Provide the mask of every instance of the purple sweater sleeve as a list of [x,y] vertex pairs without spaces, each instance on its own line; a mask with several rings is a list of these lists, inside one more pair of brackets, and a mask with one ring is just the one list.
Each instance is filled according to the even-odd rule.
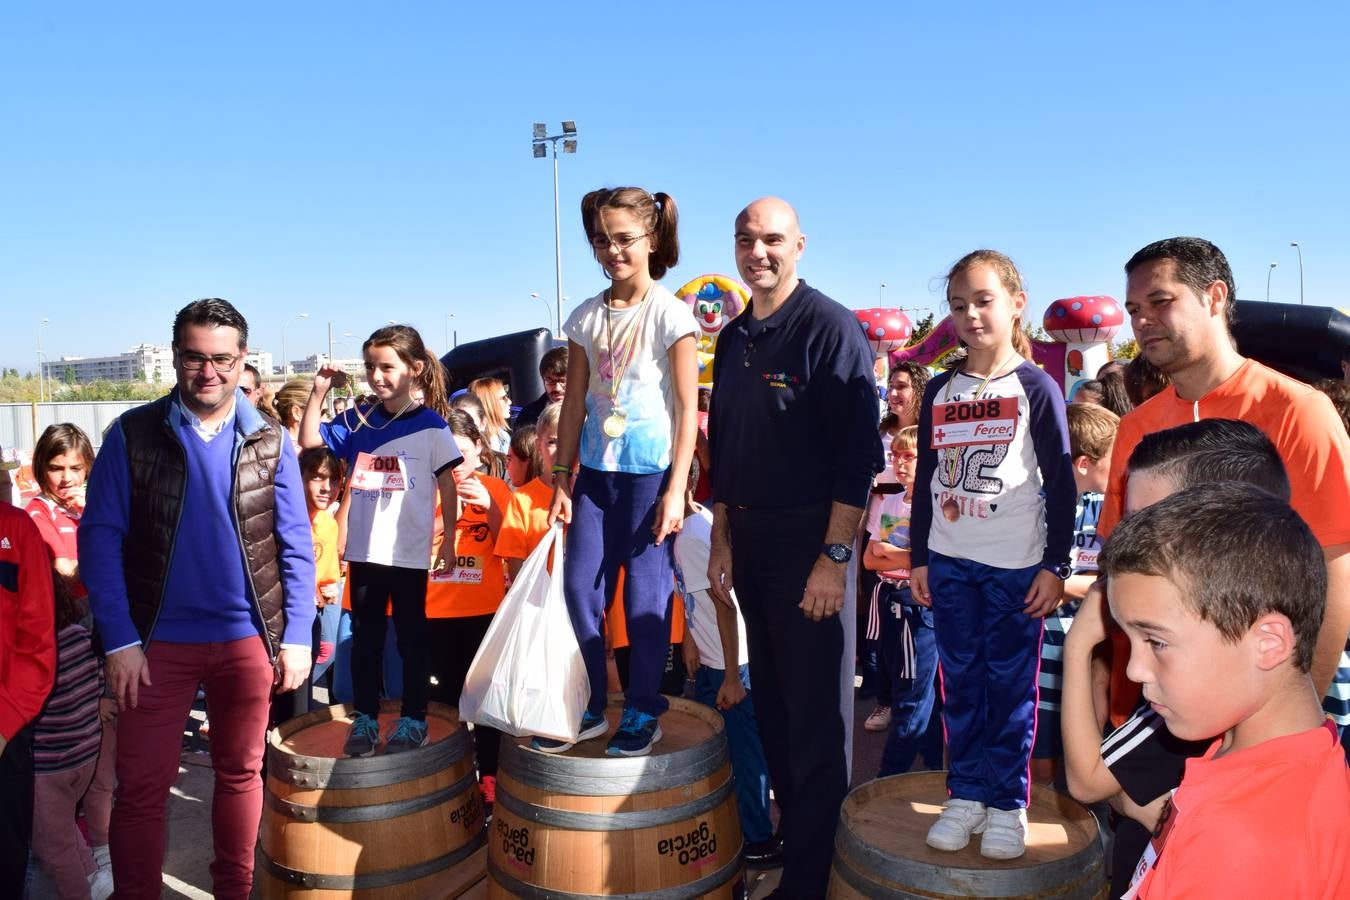
[[1072,467],[1065,404],[1056,384],[1040,369],[1024,365],[1016,371],[1027,396],[1030,412],[1030,435],[1041,474],[1045,503],[1047,538],[1043,564],[1060,565],[1069,563],[1074,536],[1075,514],[1078,496]]
[[928,565],[928,541],[932,518],[933,493],[932,484],[937,459],[936,452],[932,448],[932,406],[938,390],[950,379],[952,373],[948,372],[939,375],[930,380],[922,400],[918,425],[918,458],[911,512],[910,538],[911,542],[911,568]]
[[103,645],[109,652],[140,643],[140,637],[131,618],[123,561],[123,544],[128,534],[130,514],[130,473],[125,444],[119,421],[109,429],[90,473],[86,504],[77,533],[81,579],[88,591],[91,609]]
[[274,523],[285,614],[285,626],[281,643],[309,646],[312,641],[312,627],[316,612],[315,602],[316,580],[313,539],[296,455],[289,441],[284,439],[274,483],[275,489]]

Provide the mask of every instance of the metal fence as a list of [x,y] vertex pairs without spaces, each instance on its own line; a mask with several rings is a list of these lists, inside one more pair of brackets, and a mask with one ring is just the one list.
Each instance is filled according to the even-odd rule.
[[122,413],[141,405],[146,401],[97,401],[89,402],[0,403],[0,447],[16,449],[30,455],[38,437],[47,426],[58,423],[71,423],[81,428],[89,437],[96,451],[101,446],[104,432]]

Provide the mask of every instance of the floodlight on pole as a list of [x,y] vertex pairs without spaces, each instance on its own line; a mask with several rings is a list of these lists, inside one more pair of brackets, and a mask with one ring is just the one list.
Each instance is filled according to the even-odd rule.
[[568,154],[575,154],[577,150],[577,128],[574,120],[563,120],[561,134],[548,135],[545,123],[534,123],[532,145],[534,158],[544,158],[547,154],[546,142],[552,146],[555,229],[556,320],[558,329],[558,336],[561,338],[562,305],[561,247],[560,238],[560,222],[558,176],[558,142],[563,140],[563,153]]
[[1300,288],[1300,305],[1304,304],[1304,276],[1303,259],[1300,244],[1295,241],[1290,244],[1291,247],[1295,248],[1298,254],[1299,264]]
[[548,318],[549,329],[551,333],[553,329],[552,310],[549,308],[548,301],[536,292],[530,292],[530,297],[532,298],[541,300],[545,305],[546,311]]

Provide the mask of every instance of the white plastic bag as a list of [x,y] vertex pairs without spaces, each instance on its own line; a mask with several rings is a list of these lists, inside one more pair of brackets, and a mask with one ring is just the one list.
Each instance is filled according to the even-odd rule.
[[[498,729],[517,737],[531,735],[575,742],[590,693],[589,680],[563,595],[564,542],[560,522],[553,527],[527,559],[495,615],[467,672],[459,707],[460,719]],[[554,557],[551,575],[547,563],[552,548]]]

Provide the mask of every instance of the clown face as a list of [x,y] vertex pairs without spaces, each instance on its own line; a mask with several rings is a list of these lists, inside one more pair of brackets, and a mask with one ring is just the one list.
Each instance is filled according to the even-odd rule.
[[725,326],[729,319],[724,313],[724,296],[720,291],[715,297],[707,296],[707,291],[701,291],[692,307],[697,322],[703,334],[710,337],[716,336]]

